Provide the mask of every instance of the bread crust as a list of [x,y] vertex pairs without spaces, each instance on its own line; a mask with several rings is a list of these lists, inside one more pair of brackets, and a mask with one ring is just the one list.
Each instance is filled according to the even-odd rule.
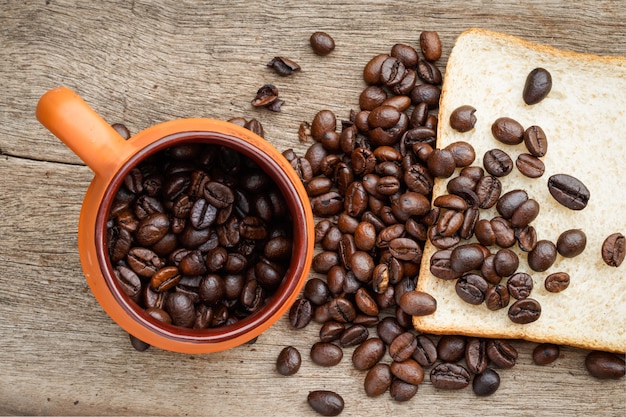
[[[486,125],[494,120],[483,120],[489,108],[492,119],[498,110],[504,116],[525,118],[524,128],[537,119],[550,127],[546,163],[556,170],[555,165],[567,172],[566,140],[558,138],[558,123],[567,124],[569,129],[587,136],[590,128],[581,121],[579,127],[576,112],[585,110],[570,92],[577,87],[576,83],[610,83],[618,92],[613,100],[590,98],[589,102],[581,104],[602,108],[606,117],[600,121],[621,130],[621,137],[603,138],[615,148],[612,154],[602,154],[601,159],[612,158],[613,163],[622,165],[626,158],[626,120],[626,57],[585,54],[534,43],[515,36],[472,27],[458,37],[449,60],[440,101],[437,145],[443,147],[456,140],[464,140],[474,145],[479,163],[486,146],[508,149],[491,137],[487,139]],[[615,352],[626,352],[626,268],[608,268],[599,261],[598,242],[607,231],[607,226],[626,234],[626,219],[615,211],[609,225],[585,232],[594,234],[583,256],[571,259],[559,259],[555,265],[575,272],[570,287],[560,294],[550,294],[542,288],[544,277],[555,269],[539,275],[529,270],[535,282],[533,293],[538,293],[542,303],[542,315],[537,322],[524,325],[512,323],[507,316],[507,309],[491,312],[484,306],[469,306],[454,294],[454,282],[439,279],[430,274],[430,259],[437,249],[429,242],[425,245],[417,286],[418,290],[428,292],[438,300],[438,308],[434,315],[413,318],[414,327],[419,331],[437,334],[458,334],[477,337],[521,339]],[[521,74],[528,74],[513,65],[525,59],[524,65],[549,64],[547,69],[559,67],[554,80],[555,87],[562,81],[557,77],[564,73],[576,82],[554,89],[546,103],[529,106],[521,102]],[[540,239],[546,238],[555,242],[559,233],[594,214],[605,216],[600,210],[605,206],[589,205],[583,215],[566,210],[546,197],[543,189],[531,188],[542,207],[542,230],[537,230]],[[488,66],[500,57],[512,60],[510,67],[516,76],[511,88],[499,85],[494,88],[490,97],[476,86],[475,79],[465,80],[463,90],[459,79],[468,74],[494,77]],[[476,115],[483,124],[470,134],[462,134],[451,130],[448,122],[451,111],[462,103],[477,107]],[[511,179],[503,178],[503,192],[529,184],[537,188],[536,181],[545,183],[547,175],[537,180],[523,179],[518,176]],[[619,192],[626,200],[626,182],[622,168],[622,178],[615,179],[618,196],[612,196],[611,204],[619,210]],[[436,179],[432,199],[446,192],[447,179]],[[615,287],[606,288],[612,300],[596,300],[601,291],[596,288],[609,282]],[[574,169],[580,171],[593,186],[597,180],[579,163]],[[470,57],[464,55],[464,49],[479,45]],[[473,102],[458,102],[458,96],[472,97]],[[597,203],[598,196],[592,188],[592,200]],[[521,264],[526,263],[524,254],[519,251]],[[578,145],[582,139],[576,137],[570,141]],[[501,107],[488,101],[502,100]],[[558,115],[559,108],[572,114]],[[551,142],[551,135],[560,139]],[[498,215],[491,211],[489,218]],[[486,82],[482,87],[491,88]],[[518,148],[512,152],[524,152]]]

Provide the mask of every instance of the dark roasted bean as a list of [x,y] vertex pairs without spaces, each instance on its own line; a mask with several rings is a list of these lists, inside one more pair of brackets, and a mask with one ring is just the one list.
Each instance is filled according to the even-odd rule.
[[526,79],[522,95],[524,102],[529,105],[532,105],[537,103],[544,99],[549,93],[552,87],[552,78],[550,73],[545,69],[540,67],[532,70],[528,75]]
[[514,145],[519,144],[523,141],[524,129],[520,123],[515,120],[508,117],[499,118],[492,124],[491,129],[494,138],[503,143],[509,145]]
[[590,375],[599,379],[619,379],[625,376],[626,368],[624,359],[612,353],[597,351],[590,351],[585,358],[585,366]]
[[469,372],[463,366],[453,363],[444,363],[439,364],[431,370],[430,377],[431,382],[434,388],[452,390],[466,388],[469,384],[471,378]]
[[555,174],[548,179],[548,189],[553,198],[562,205],[572,210],[581,210],[586,207],[590,198],[590,192],[586,186],[581,181],[574,177],[566,174]]
[[287,346],[282,350],[278,356],[276,363],[276,369],[278,373],[285,376],[289,376],[293,375],[299,371],[301,364],[301,356],[299,352],[295,347],[291,346]]
[[602,260],[609,266],[614,267],[619,267],[623,262],[626,256],[626,238],[620,233],[613,233],[606,238],[603,243],[601,249]]
[[555,361],[560,355],[560,350],[559,346],[554,344],[548,343],[542,343],[537,345],[534,349],[532,353],[533,362],[537,365],[544,366],[549,364]]
[[533,322],[539,319],[541,312],[541,307],[539,303],[535,300],[530,298],[522,298],[524,299],[518,300],[509,307],[508,314],[508,318],[515,323],[521,324],[525,324]]
[[492,394],[499,388],[500,382],[500,378],[496,371],[490,368],[488,368],[481,373],[475,376],[472,382],[472,388],[474,393],[478,396],[487,396]]
[[469,131],[473,129],[476,123],[477,119],[474,114],[477,110],[473,107],[468,105],[462,105],[454,110],[451,114],[449,122],[451,127],[456,130],[460,132],[465,132]]
[[307,397],[307,401],[311,408],[319,414],[323,416],[337,416],[343,411],[345,402],[342,397],[333,391],[321,390],[310,391]]

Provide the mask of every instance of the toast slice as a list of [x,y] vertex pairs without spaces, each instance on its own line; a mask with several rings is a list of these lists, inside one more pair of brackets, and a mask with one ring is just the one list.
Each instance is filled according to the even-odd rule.
[[[517,272],[526,272],[532,276],[534,286],[531,295],[543,307],[539,319],[527,324],[515,324],[507,316],[508,307],[492,312],[484,304],[472,305],[461,300],[455,291],[455,281],[446,281],[431,275],[430,258],[437,249],[429,241],[425,247],[417,288],[432,295],[438,302],[435,314],[412,318],[417,331],[439,334],[458,334],[494,338],[515,338],[615,352],[626,352],[626,263],[618,267],[607,266],[601,258],[601,247],[605,238],[615,232],[626,233],[626,57],[602,57],[576,53],[536,44],[511,36],[479,29],[470,29],[459,36],[449,58],[440,102],[437,146],[442,149],[454,141],[466,141],[474,147],[476,154],[474,165],[483,166],[483,156],[488,149],[501,148],[515,161],[519,154],[528,152],[524,144],[506,145],[497,141],[491,132],[491,125],[499,117],[511,117],[526,127],[537,124],[547,133],[548,153],[540,159],[546,164],[543,176],[534,179],[523,176],[515,167],[509,175],[501,178],[502,193],[521,188],[541,205],[539,216],[530,224],[535,227],[538,239],[546,239],[555,243],[562,232],[569,229],[582,229],[587,237],[586,250],[575,258],[558,256],[554,264],[546,272],[534,272],[528,266],[526,253],[512,246],[521,261]],[[571,175],[582,181],[592,194],[584,210],[571,210],[558,203],[549,193],[547,183],[550,176],[562,173]],[[546,98],[534,105],[525,104],[522,95],[527,75],[538,66],[550,71],[553,86]],[[461,133],[451,128],[449,123],[451,112],[461,105],[474,106],[477,122],[471,131]],[[570,286],[560,293],[549,293],[544,286],[546,275],[558,271],[567,272],[571,278]],[[446,185],[449,179],[436,179],[433,198],[446,193]],[[480,217],[490,219],[499,214],[493,209],[481,210]],[[473,236],[460,244],[477,241]],[[494,254],[499,248],[493,245],[490,249]]]

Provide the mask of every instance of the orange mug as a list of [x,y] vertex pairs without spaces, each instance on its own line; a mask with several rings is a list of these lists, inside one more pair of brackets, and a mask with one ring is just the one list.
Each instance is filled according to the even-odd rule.
[[[149,344],[165,350],[186,353],[203,353],[220,351],[240,345],[254,339],[283,316],[298,296],[307,278],[313,256],[314,238],[314,221],[308,197],[298,176],[284,156],[268,142],[249,130],[228,122],[202,118],[177,120],[161,123],[144,130],[126,141],[82,99],[74,92],[62,86],[46,92],[39,101],[36,112],[37,119],[74,152],[94,171],[95,176],[86,193],[81,210],[78,228],[78,247],[82,268],[92,292],[106,313],[128,333]],[[230,148],[250,158],[270,176],[281,192],[291,213],[293,224],[293,242],[292,255],[287,272],[276,292],[262,309],[235,323],[224,327],[199,330],[164,324],[153,319],[123,292],[117,283],[108,254],[106,225],[110,209],[116,194],[129,171],[147,157],[172,146],[190,142],[222,145]]]

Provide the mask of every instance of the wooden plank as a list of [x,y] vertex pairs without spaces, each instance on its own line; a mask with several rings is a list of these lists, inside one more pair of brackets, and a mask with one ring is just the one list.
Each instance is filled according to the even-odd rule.
[[[437,391],[427,382],[421,385],[417,396],[407,404],[393,402],[388,395],[373,399],[366,397],[362,389],[364,374],[351,368],[352,348],[345,349],[342,363],[329,369],[312,365],[307,350],[317,337],[318,325],[295,332],[283,318],[254,344],[212,355],[183,355],[153,349],[140,353],[131,348],[126,335],[100,308],[85,283],[78,258],[76,236],[79,209],[92,175],[76,156],[34,120],[34,110],[38,99],[47,89],[64,84],[78,91],[108,122],[125,122],[134,133],[160,121],[183,117],[258,118],[265,128],[266,138],[281,151],[292,147],[301,155],[309,145],[297,140],[299,122],[312,119],[316,112],[327,107],[344,119],[358,104],[362,67],[373,55],[388,51],[395,42],[416,45],[420,30],[438,30],[444,44],[443,67],[456,36],[467,27],[478,26],[577,51],[613,55],[626,55],[625,11],[619,0],[569,2],[556,0],[523,2],[512,0],[496,2],[450,0],[444,3],[415,1],[310,2],[282,1],[112,1],[107,3],[60,0],[14,2],[0,1],[0,152],[0,205],[4,219],[0,223],[0,339],[0,414],[97,414],[314,415],[304,400],[310,389],[331,389],[340,392],[347,402],[343,415],[388,415],[441,413],[447,415],[624,415],[626,411],[626,381],[601,381],[590,378],[583,367],[585,351],[564,347],[559,361],[545,368],[531,364],[532,343],[514,342],[521,355],[515,368],[501,371],[501,389],[489,398],[476,398],[469,388],[460,392]],[[286,102],[280,114],[250,107],[250,102],[258,88],[267,82],[276,84]],[[274,373],[274,360],[282,348],[290,343],[297,347],[305,360],[299,373],[289,379]],[[320,58],[311,52],[307,39],[314,30],[325,30],[334,36],[338,48],[330,55]],[[303,68],[302,72],[286,79],[273,74],[265,65],[276,54],[295,59]]]

